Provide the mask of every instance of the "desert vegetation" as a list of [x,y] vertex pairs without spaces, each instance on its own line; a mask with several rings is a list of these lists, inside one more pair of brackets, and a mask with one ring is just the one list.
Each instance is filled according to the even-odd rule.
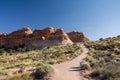
[[85,44],[87,48],[89,48],[90,51],[88,56],[80,63],[81,67],[81,68],[84,72],[85,76],[87,76],[89,78],[91,77],[95,79],[96,80],[120,80],[120,36],[117,36],[117,37],[102,39],[102,38],[98,41],[93,41]]
[[5,49],[4,47],[0,49],[0,79],[2,79],[4,77],[8,79],[9,80],[29,80],[40,79],[47,80],[46,76],[50,76],[50,74],[54,72],[53,67],[52,69],[52,65],[56,63],[60,63],[64,61],[71,60],[77,56],[81,53],[81,48],[80,50],[79,44],[72,44],[74,45],[69,44],[67,45],[53,46],[46,48],[42,49],[38,49],[32,48],[34,49],[29,49],[24,46],[21,46],[17,48],[11,49]]

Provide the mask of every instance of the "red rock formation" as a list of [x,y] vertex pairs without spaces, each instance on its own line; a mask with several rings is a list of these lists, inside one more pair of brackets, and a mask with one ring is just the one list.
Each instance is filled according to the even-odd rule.
[[54,28],[50,27],[46,28],[42,30],[34,30],[33,33],[29,27],[25,27],[21,29],[13,32],[9,34],[0,34],[0,47],[4,46],[5,47],[11,47],[11,48],[16,46],[23,45],[23,44],[29,46],[44,47],[45,47],[58,44],[68,44],[68,43],[72,44],[72,40],[74,42],[84,42],[89,40],[82,34],[84,33],[78,32],[71,32],[66,34],[63,30],[64,29],[59,29],[55,30]]
[[69,38],[67,34],[61,29],[54,30],[56,29],[49,27],[48,28],[41,30],[35,30],[33,33],[34,40],[33,41],[33,45],[36,46],[40,47],[44,47],[50,45],[48,46],[52,45],[61,44],[66,44],[70,43],[71,45],[72,42]]
[[55,33],[55,29],[51,27],[47,27],[49,28],[46,28],[42,30],[34,30],[33,35],[35,39],[40,40],[47,40],[49,38],[46,36],[51,35]]
[[35,30],[32,32],[30,28],[26,27],[25,27],[21,29],[13,32],[9,34],[0,34],[0,47],[4,46],[5,47],[11,47],[18,46],[24,44],[28,46],[44,47],[52,45],[61,44],[65,44],[72,43],[72,42],[69,38],[67,34],[61,29],[54,30],[56,29],[49,27],[42,30]]
[[8,39],[7,38],[8,34],[0,34],[0,46],[2,47],[6,45],[8,45]]
[[7,47],[11,47],[18,46],[24,44],[28,44],[30,42],[30,38],[29,37],[32,33],[31,29],[27,27],[25,27],[21,29],[13,32],[9,34],[7,38],[8,38],[8,42],[7,40],[8,44]]
[[85,42],[89,41],[89,39],[85,37],[83,33],[81,32],[76,32],[75,31],[67,33],[70,39],[74,42]]
[[62,41],[67,40],[69,40],[69,38],[67,34],[62,30],[64,29],[57,29],[55,33],[55,35],[60,35],[62,36],[57,36],[57,39],[60,40],[61,38]]

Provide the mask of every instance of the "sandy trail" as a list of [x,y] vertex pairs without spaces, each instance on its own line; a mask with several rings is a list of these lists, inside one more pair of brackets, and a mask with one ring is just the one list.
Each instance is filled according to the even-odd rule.
[[89,80],[85,78],[84,78],[82,74],[81,75],[80,66],[80,62],[87,56],[88,50],[82,43],[80,46],[83,52],[77,57],[74,59],[70,61],[65,62],[58,64],[54,64],[53,67],[55,70],[55,72],[51,78],[51,80]]

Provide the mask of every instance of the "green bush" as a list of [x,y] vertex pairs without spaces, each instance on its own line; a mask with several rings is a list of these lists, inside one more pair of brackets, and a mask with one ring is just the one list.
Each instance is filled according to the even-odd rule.
[[92,74],[91,72],[90,76],[96,78],[100,80],[117,80],[117,78],[120,78],[120,38],[119,36],[117,37],[103,39],[101,38],[100,40],[87,43],[86,44],[86,45],[89,49],[90,50],[90,54],[85,60],[89,62],[91,67],[91,70]]
[[120,78],[120,63],[113,64],[109,63],[110,64],[106,64],[106,65],[101,67],[97,67],[91,74],[91,77],[97,77],[101,80],[110,80],[111,78],[114,79]]
[[102,72],[103,71],[99,68],[95,69],[90,75],[92,77],[97,77],[101,76]]
[[80,67],[82,70],[89,69],[90,69],[90,63],[86,61],[82,61],[81,63],[80,61]]
[[5,52],[4,48],[1,48],[0,51],[0,55],[1,55]]
[[49,76],[47,75],[53,72],[53,68],[50,66],[52,65],[46,64],[43,65],[38,67],[37,68],[34,74],[33,74],[36,80],[37,79],[43,79],[47,76]]

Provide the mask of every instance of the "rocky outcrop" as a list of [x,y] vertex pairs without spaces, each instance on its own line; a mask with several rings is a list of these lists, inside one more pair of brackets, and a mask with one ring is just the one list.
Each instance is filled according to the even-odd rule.
[[30,47],[32,46],[41,48],[46,47],[53,45],[66,44],[72,44],[74,42],[85,42],[89,40],[82,34],[84,33],[79,32],[75,32],[65,33],[63,29],[55,29],[51,27],[48,27],[42,30],[38,29],[37,29],[32,32],[32,31],[29,27],[25,27],[21,29],[13,32],[9,34],[0,34],[0,47],[7,47],[5,48],[11,47],[9,48],[17,47],[24,44],[25,45]]
[[9,47],[14,48],[12,47],[23,45],[23,44],[30,47],[30,46],[41,47],[39,48],[47,47],[52,45],[65,44],[72,44],[72,42],[69,38],[67,34],[61,29],[59,29],[55,30],[54,28],[50,27],[46,28],[42,30],[34,30],[33,33],[29,27],[25,27],[21,29],[13,32],[9,34],[0,34],[0,47]]
[[8,35],[9,34],[2,34],[1,32],[0,37],[0,45],[1,47],[8,44],[8,37],[7,39]]
[[32,45],[38,47],[47,47],[52,45],[67,44],[72,44],[73,43],[69,38],[67,34],[61,29],[59,29],[55,30],[55,29],[51,27],[47,27],[49,28],[46,28],[42,30],[35,30],[33,33]]
[[[30,37],[32,34],[33,33],[29,27],[25,27],[21,29],[13,32],[9,34],[8,33],[7,40],[8,38],[7,43],[7,47],[11,47],[18,46],[23,44],[27,44],[26,45],[30,43],[31,41]],[[6,45],[5,46],[6,48]]]
[[89,41],[89,39],[85,37],[83,33],[81,32],[76,32],[75,31],[67,33],[70,39],[74,42],[85,42]]

